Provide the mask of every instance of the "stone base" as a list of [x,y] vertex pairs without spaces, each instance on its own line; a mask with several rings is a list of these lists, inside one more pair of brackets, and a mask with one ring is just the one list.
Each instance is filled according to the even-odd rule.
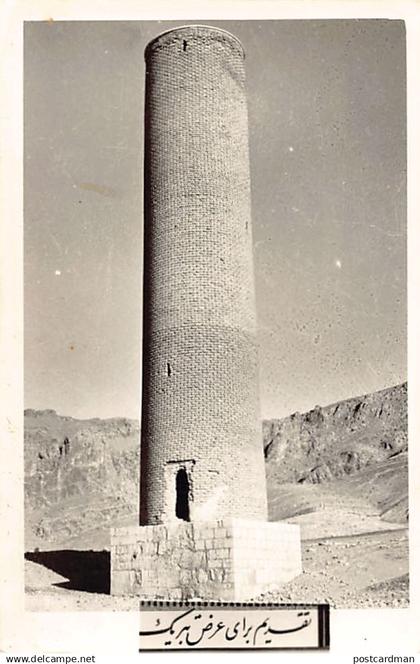
[[179,521],[169,524],[111,529],[111,595],[136,595],[145,599],[184,600],[189,599],[243,601],[255,598],[260,594],[277,588],[302,572],[300,537],[300,530],[298,525],[228,518],[212,522],[188,522]]

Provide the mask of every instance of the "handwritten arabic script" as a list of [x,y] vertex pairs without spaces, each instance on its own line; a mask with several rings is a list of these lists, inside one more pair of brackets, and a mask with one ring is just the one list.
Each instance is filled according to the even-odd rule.
[[206,609],[195,606],[185,609],[141,609],[140,638],[140,650],[153,649],[227,648],[255,648],[318,647],[317,609],[295,610],[285,607],[270,609],[264,607],[247,609],[216,606]]

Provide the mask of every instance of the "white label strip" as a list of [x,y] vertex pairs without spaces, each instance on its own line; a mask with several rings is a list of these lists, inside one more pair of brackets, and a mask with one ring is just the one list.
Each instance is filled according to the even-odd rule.
[[173,607],[168,607],[167,603],[162,602],[160,606],[140,606],[140,650],[185,649],[246,649],[301,648],[328,648],[329,618],[328,606],[264,605],[201,605],[196,602],[183,605],[180,603]]

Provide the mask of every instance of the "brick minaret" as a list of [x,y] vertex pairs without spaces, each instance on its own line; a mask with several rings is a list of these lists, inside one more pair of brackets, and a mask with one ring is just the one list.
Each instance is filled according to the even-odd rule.
[[180,516],[190,520],[228,517],[267,518],[266,489],[258,385],[258,369],[252,245],[247,111],[243,49],[239,41],[227,32],[204,26],[192,26],[170,31],[156,38],[146,48],[144,285],[143,386],[141,460],[141,524],[162,523]]
[[140,525],[111,530],[111,593],[135,594],[148,599],[246,600],[289,580],[301,572],[299,526],[267,522],[266,486],[258,392],[258,363],[252,245],[247,112],[243,48],[236,38],[222,30],[205,26],[182,26],[159,36],[146,47],[144,283],[143,370]]

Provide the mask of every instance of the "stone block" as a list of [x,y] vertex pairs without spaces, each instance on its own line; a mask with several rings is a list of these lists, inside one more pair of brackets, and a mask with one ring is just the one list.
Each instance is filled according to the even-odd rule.
[[[252,599],[274,587],[279,587],[302,572],[299,527],[292,524],[272,523],[239,519],[229,519],[222,522],[196,522],[192,524],[176,524],[139,527],[135,529],[122,529],[122,542],[118,536],[118,529],[113,529],[111,552],[111,593],[117,595],[137,595],[146,599],[188,599],[200,597],[205,600],[243,601]],[[210,542],[205,539],[210,532]]]
[[195,568],[199,567],[198,568],[206,566],[208,558],[207,557],[206,552],[202,550],[197,550],[199,551],[194,552],[192,560],[192,566]]
[[224,566],[223,565],[223,563],[221,559],[217,558],[212,561],[211,562],[212,568],[216,568]]
[[217,528],[215,531],[215,536],[217,539],[221,538],[225,539],[227,536],[227,532],[225,528]]
[[214,536],[214,529],[206,528],[202,532],[202,537],[205,539],[210,540],[208,539],[212,540]]

